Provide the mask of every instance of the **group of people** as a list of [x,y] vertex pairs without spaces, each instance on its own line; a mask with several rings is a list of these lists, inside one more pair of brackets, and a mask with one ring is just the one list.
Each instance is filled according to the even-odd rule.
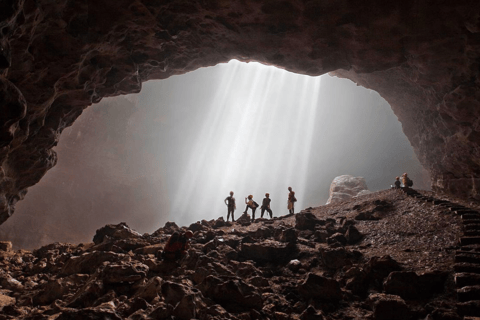
[[404,188],[411,188],[413,185],[413,181],[409,178],[407,173],[402,173],[404,174],[400,177],[397,176],[393,186],[391,187],[395,189]]
[[[227,223],[231,214],[232,222],[235,222],[234,216],[234,212],[236,209],[236,204],[233,191],[231,191],[230,194],[224,201],[227,206]],[[252,221],[255,221],[255,214],[256,210],[259,206],[259,204],[253,200],[253,195],[249,195],[248,197],[245,197],[245,201],[246,207],[243,213],[247,214],[249,207],[252,211]],[[269,193],[266,193],[261,206],[261,217],[262,219],[266,210],[272,219],[273,217],[273,213],[270,206],[271,200]],[[295,197],[295,193],[290,186],[288,188],[289,192],[288,197],[288,203],[287,207],[289,211],[289,214],[294,214],[294,204],[297,200]]]

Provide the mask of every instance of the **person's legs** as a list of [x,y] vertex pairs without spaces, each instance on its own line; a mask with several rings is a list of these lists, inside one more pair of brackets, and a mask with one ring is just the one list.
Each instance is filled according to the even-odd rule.
[[263,218],[265,210],[265,209],[263,206],[261,209],[261,218]]
[[254,207],[250,208],[252,209],[252,221],[256,220],[255,219],[255,214],[256,208]]
[[267,208],[267,210],[270,216],[270,219],[274,218],[273,217],[273,213],[271,209],[269,208]]

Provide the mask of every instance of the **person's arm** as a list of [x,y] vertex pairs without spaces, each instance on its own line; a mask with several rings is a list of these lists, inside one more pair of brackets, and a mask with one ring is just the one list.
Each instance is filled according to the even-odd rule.
[[229,197],[225,198],[224,202],[228,207],[227,200],[228,198]]

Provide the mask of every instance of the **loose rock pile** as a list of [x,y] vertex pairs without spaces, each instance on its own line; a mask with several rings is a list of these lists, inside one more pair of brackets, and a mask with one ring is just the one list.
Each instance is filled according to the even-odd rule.
[[[360,223],[376,223],[383,220],[358,221],[347,217],[340,218],[328,212],[322,216],[317,209],[309,208],[295,215],[276,218],[270,220],[262,219],[244,226],[221,219],[194,223],[187,227],[179,227],[174,223],[169,223],[152,234],[140,235],[125,224],[109,225],[97,230],[92,243],[79,245],[54,243],[32,251],[12,251],[10,242],[0,243],[0,319],[259,319],[306,319],[461,319],[462,315],[457,312],[453,270],[413,270],[389,255],[370,256],[366,242],[370,235]],[[159,253],[172,232],[191,229],[195,233],[188,255],[178,262],[161,261]],[[358,210],[379,207],[378,199],[368,198],[365,204],[349,204]],[[345,203],[327,210],[343,210]]]

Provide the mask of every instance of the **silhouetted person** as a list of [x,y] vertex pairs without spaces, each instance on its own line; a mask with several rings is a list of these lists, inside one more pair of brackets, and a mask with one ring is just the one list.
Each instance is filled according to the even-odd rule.
[[180,259],[185,256],[187,251],[190,246],[190,240],[193,236],[193,231],[188,230],[184,233],[174,232],[168,240],[164,248],[162,256],[164,260],[171,261],[175,261]]
[[261,211],[261,217],[262,219],[265,211],[266,210],[269,214],[271,219],[273,216],[273,214],[271,209],[270,208],[270,204],[271,200],[269,197],[269,193],[267,193],[266,192],[265,197],[262,202]]
[[249,207],[250,208],[252,209],[252,221],[256,220],[255,219],[255,212],[258,205],[253,199],[253,195],[249,195],[249,196],[245,198],[246,208],[244,212],[245,213],[247,213]]
[[230,215],[231,213],[232,218],[232,222],[235,222],[234,217],[234,212],[236,209],[235,199],[233,196],[234,192],[232,191],[230,192],[230,196],[225,199],[224,201],[227,206],[227,223]]
[[413,185],[413,181],[409,178],[407,173],[404,173],[402,176],[402,183],[404,188],[411,188]]
[[294,214],[294,203],[298,200],[295,197],[295,193],[292,189],[291,187],[288,187],[289,192],[288,199],[288,206],[289,214]]
[[399,189],[401,186],[400,178],[397,176],[394,183],[394,187],[395,189]]

